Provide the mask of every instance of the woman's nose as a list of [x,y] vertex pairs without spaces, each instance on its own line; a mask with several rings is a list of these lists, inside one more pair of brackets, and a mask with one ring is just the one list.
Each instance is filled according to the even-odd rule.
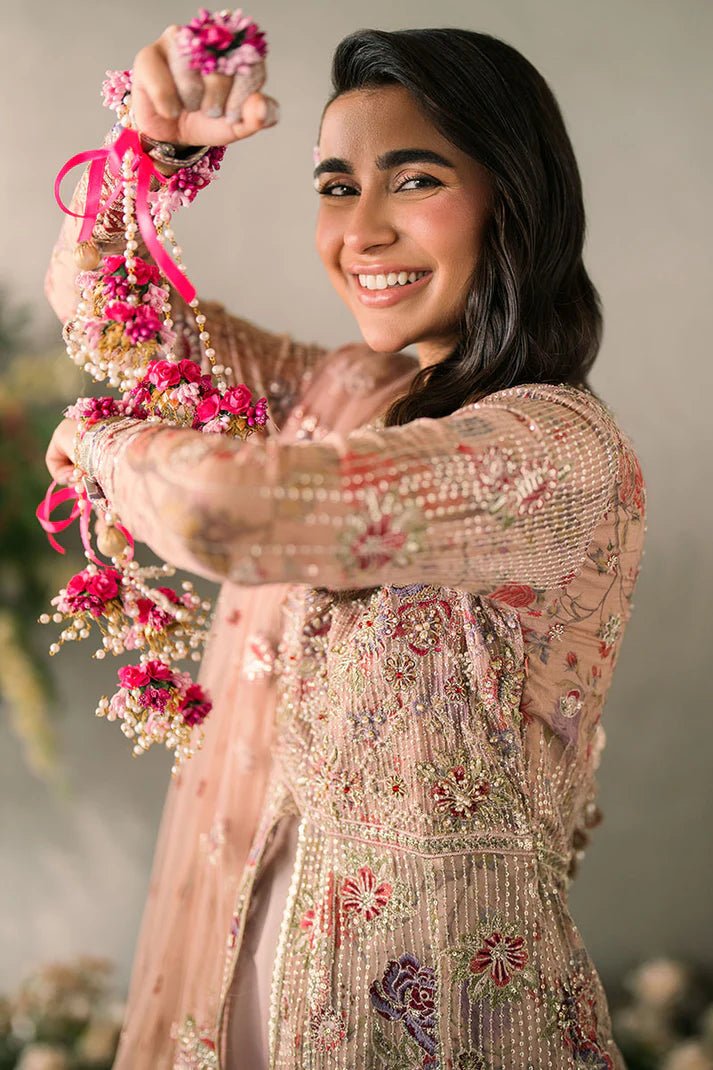
[[375,192],[372,196],[363,192],[359,196],[354,198],[355,202],[345,227],[343,243],[357,253],[374,246],[391,244],[396,238],[396,230],[388,212],[387,199]]

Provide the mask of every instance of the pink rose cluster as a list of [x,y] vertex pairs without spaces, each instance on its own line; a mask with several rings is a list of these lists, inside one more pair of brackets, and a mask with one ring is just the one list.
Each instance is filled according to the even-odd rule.
[[140,707],[146,710],[164,712],[170,704],[181,716],[185,723],[191,726],[202,723],[208,715],[212,705],[206,693],[200,685],[192,683],[186,674],[174,672],[169,665],[158,659],[152,659],[135,666],[124,666],[118,670],[118,677],[122,688],[134,693]]
[[[132,345],[154,340],[166,343],[171,341],[164,328],[160,314],[164,305],[165,295],[160,285],[161,277],[158,268],[139,257],[135,258],[133,273],[137,282],[132,286],[129,282],[124,255],[117,255],[104,257],[100,269],[102,280],[102,293],[105,299],[104,316],[106,320],[121,324],[128,339]],[[139,297],[138,303],[133,304],[128,300],[132,293]]]
[[265,35],[253,20],[243,14],[241,10],[213,13],[202,7],[197,16],[179,30],[177,41],[179,53],[187,59],[189,67],[204,74],[219,73],[233,76],[236,72],[243,72],[263,58],[268,53]]
[[[222,392],[216,388],[210,375],[201,373],[199,366],[189,358],[176,361],[162,360],[149,361],[144,375],[130,392],[128,399],[135,413],[144,416],[154,411],[159,401],[175,404],[177,419],[179,406],[189,419],[191,428],[207,431],[229,432],[231,419],[240,416],[250,428],[263,427],[267,420],[267,399],[263,397],[253,401],[252,391],[244,384],[237,384]],[[165,416],[165,403],[161,409]]]
[[[175,617],[161,607],[150,598],[139,598],[136,602],[138,623],[151,629],[155,632],[163,631],[175,622]],[[191,603],[191,596],[187,594],[181,597],[171,587],[161,586],[156,589],[162,594],[174,605],[182,605],[190,607]]]
[[120,595],[122,576],[117,569],[110,567],[88,568],[72,576],[58,602],[58,609],[62,612],[76,615],[88,613],[96,619],[104,614],[108,603],[118,599]]
[[65,409],[65,416],[71,419],[84,421],[86,426],[90,426],[101,420],[116,416],[122,416],[127,414],[128,410],[126,403],[122,400],[107,396],[100,397],[78,398],[74,404]]

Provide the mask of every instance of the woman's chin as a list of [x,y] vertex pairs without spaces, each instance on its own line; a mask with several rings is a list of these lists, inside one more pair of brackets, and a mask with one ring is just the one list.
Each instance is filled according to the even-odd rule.
[[413,343],[413,337],[402,329],[398,330],[385,325],[379,327],[371,324],[367,325],[360,322],[359,326],[364,341],[373,351],[385,353],[399,352]]

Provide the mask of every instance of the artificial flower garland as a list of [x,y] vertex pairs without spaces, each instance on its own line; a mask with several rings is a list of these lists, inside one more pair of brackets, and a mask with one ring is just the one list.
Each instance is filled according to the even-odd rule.
[[[108,381],[121,395],[78,399],[64,414],[80,423],[79,439],[92,426],[129,417],[245,439],[264,429],[268,418],[266,397],[256,398],[245,384],[230,384],[231,369],[218,364],[194,290],[186,276],[170,221],[174,210],[189,203],[216,177],[225,149],[213,147],[199,160],[168,177],[159,174],[143,150],[131,117],[131,71],[109,71],[102,87],[103,103],[118,115],[108,148],[74,156],[59,173],[55,193],[65,212],[58,192],[60,180],[75,164],[91,160],[85,220],[77,245],[79,304],[64,332],[68,355],[98,382]],[[99,700],[96,715],[119,721],[137,756],[159,742],[173,751],[172,774],[203,745],[203,724],[211,709],[210,696],[176,662],[199,659],[208,633],[210,602],[201,599],[188,580],[180,592],[164,584],[152,585],[176,572],[171,566],[141,567],[134,558],[134,540],[103,498],[77,468],[75,484],[55,493],[53,482],[36,513],[55,549],[65,552],[53,537],[78,517],[88,563],[53,599],[54,612],[39,619],[65,625],[49,653],[56,654],[64,642],[88,638],[95,628],[102,638],[94,658],[139,652],[139,662],[119,668],[117,691]],[[242,73],[259,63],[267,50],[263,34],[240,12],[212,16],[204,9],[179,35],[195,69]],[[197,362],[175,356],[169,279],[191,307],[210,374],[203,373]],[[125,253],[100,257],[91,236],[97,221],[122,194]],[[89,519],[93,509],[97,516],[97,548],[110,562],[99,559],[91,544]],[[52,510],[64,500],[73,503],[68,519],[51,520]],[[107,165],[118,181],[99,205]],[[137,255],[139,230],[157,263]],[[173,260],[162,243],[170,244]]]

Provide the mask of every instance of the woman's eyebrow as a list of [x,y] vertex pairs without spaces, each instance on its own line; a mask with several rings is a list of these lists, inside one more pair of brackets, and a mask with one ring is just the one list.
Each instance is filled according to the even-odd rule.
[[[382,171],[409,163],[430,163],[454,169],[454,164],[440,154],[432,150],[411,148],[389,150],[376,158],[376,165],[378,170]],[[350,162],[338,157],[330,157],[320,162],[314,170],[313,175],[314,179],[326,172],[339,172],[349,174],[354,174],[353,168]]]

